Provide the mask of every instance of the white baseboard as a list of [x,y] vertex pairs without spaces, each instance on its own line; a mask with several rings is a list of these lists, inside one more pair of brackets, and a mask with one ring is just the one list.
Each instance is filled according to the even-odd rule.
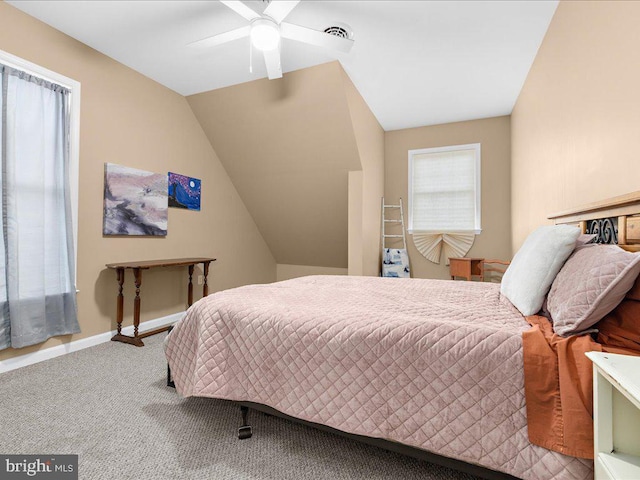
[[[7,359],[0,362],[0,373],[6,372],[80,350],[110,341],[116,330],[77,340],[67,343],[31,353]],[[144,322],[139,325],[139,332],[143,333],[150,330],[172,324],[181,319],[185,312],[179,312],[174,314]],[[126,335],[133,335],[133,325],[122,328],[122,333]]]

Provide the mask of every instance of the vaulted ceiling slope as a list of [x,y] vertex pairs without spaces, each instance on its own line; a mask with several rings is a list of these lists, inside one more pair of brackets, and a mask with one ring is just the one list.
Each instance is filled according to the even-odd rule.
[[358,148],[346,93],[344,70],[337,61],[289,73],[278,81],[260,80],[190,96],[187,100],[279,264],[301,265],[348,268],[348,172],[362,170]]
[[[349,54],[286,39],[282,43],[282,65],[285,76],[290,72],[338,59],[383,128],[387,131],[510,114],[557,5],[557,0],[463,1],[368,0],[302,0],[285,21],[321,31],[328,27],[344,23],[353,29],[355,45]],[[265,63],[259,55],[254,55],[253,70],[249,70],[250,50],[247,37],[212,48],[188,47],[191,42],[247,25],[247,21],[218,1],[175,0],[152,1],[68,0],[6,0],[12,5],[183,95],[191,95],[266,77]],[[246,5],[258,12],[262,12],[269,1],[245,0]]]

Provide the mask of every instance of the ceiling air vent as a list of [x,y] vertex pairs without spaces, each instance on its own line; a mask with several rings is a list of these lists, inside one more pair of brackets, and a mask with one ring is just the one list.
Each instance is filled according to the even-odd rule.
[[349,39],[353,39],[353,33],[352,29],[348,25],[340,23],[340,24],[336,23],[324,29],[324,32],[330,35],[336,36],[342,38]]

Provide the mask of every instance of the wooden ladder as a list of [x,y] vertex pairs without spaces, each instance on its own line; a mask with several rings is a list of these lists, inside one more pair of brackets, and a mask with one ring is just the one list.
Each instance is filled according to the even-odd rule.
[[[402,249],[406,249],[406,240],[404,220],[404,215],[402,202],[402,198],[399,199],[399,204],[385,204],[385,200],[382,196],[381,215],[382,220],[381,225],[381,246],[383,251],[386,247],[386,239],[391,238],[402,238]],[[386,225],[390,223],[400,224],[402,229],[402,234],[386,234]],[[393,209],[399,210],[399,218],[388,218],[387,211]]]
[[[410,277],[410,268],[407,247],[402,199],[400,198],[398,204],[386,204],[384,197],[382,197],[381,210],[381,251],[382,261],[381,276],[386,277]],[[387,247],[387,239],[402,240],[402,247],[397,246]],[[395,224],[395,233],[387,233],[387,226],[392,226],[389,224]],[[401,229],[401,234],[397,233],[398,225]]]

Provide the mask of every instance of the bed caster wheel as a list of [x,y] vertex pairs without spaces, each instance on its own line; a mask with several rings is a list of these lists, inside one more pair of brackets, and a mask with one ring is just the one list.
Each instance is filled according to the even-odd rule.
[[251,438],[252,436],[252,430],[251,426],[243,426],[238,429],[238,437],[240,440],[245,439]]

